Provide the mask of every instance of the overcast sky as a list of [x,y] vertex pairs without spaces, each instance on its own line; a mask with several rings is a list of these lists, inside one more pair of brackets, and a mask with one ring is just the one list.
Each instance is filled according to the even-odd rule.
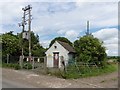
[[105,1],[99,0],[91,0],[89,3],[88,0],[60,0],[51,0],[51,2],[47,0],[34,0],[34,2],[31,0],[27,0],[25,3],[24,0],[15,0],[17,1],[11,0],[5,0],[4,2],[0,2],[0,33],[6,33],[4,32],[14,31],[15,34],[20,32],[23,30],[17,24],[21,22],[23,14],[22,8],[29,4],[32,6],[32,18],[33,16],[32,25],[32,31],[39,35],[40,45],[41,43],[44,47],[48,47],[50,41],[56,37],[61,36],[68,38],[71,42],[73,42],[78,39],[77,37],[85,35],[86,29],[86,23],[88,19],[90,22],[90,32],[96,37],[103,41],[104,41],[104,46],[105,46],[107,50],[106,51],[108,55],[118,55],[118,7],[118,0],[103,0]]

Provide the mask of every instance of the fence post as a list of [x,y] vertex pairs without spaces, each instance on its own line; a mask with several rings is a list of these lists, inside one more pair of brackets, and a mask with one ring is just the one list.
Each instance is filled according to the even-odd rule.
[[33,58],[32,69],[34,69],[34,56]]
[[19,63],[19,64],[22,70],[23,67],[22,65],[23,63],[23,56],[20,56]]
[[7,54],[7,65],[9,62],[9,54]]
[[44,68],[46,71],[47,67],[46,69],[47,65],[46,67],[47,63],[47,57],[45,55],[44,60]]

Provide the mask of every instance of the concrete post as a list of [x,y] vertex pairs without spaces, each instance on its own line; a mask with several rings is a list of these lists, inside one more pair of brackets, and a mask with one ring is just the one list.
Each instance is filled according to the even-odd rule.
[[7,54],[7,65],[9,62],[9,54]]

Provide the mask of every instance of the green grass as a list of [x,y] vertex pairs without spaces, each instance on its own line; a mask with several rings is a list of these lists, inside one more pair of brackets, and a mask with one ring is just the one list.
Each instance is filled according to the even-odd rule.
[[2,63],[0,63],[0,67],[2,67]]
[[79,70],[77,70],[75,66],[73,66],[67,67],[70,69],[67,71],[68,72],[64,74],[64,77],[69,79],[73,78],[71,79],[75,78],[73,79],[87,77],[94,76],[98,76],[99,75],[111,73],[118,70],[118,65],[116,64],[111,64],[107,65],[107,66],[103,68],[89,67],[91,68],[85,67],[81,67],[83,66],[79,67]]
[[116,64],[108,64],[107,66],[103,68],[91,67],[89,68],[85,66],[79,66],[77,69],[76,66],[72,65],[68,66],[66,72],[58,70],[47,70],[47,74],[49,75],[56,76],[60,78],[69,79],[74,79],[88,77],[101,75],[111,73],[118,70],[118,65]]
[[19,64],[15,64],[9,63],[10,64],[2,63],[2,67],[5,68],[9,68],[17,70],[21,68],[20,67]]

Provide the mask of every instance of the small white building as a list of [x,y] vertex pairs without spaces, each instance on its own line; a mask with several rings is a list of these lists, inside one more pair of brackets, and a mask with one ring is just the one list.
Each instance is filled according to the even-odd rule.
[[75,57],[75,51],[72,46],[71,46],[67,43],[59,41],[55,41],[54,43],[45,53],[47,57],[47,67],[52,67],[61,68],[63,66],[62,61],[66,62],[65,63],[65,65],[67,65],[69,60],[73,60]]

